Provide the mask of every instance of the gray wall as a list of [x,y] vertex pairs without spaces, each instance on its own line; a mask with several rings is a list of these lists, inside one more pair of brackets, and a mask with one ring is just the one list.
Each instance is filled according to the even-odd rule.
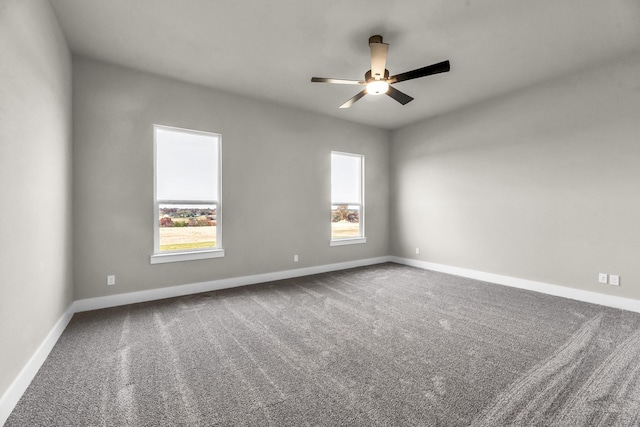
[[3,214],[0,226],[0,348],[0,395],[1,397],[71,303],[73,295],[71,269],[71,67],[70,54],[48,2],[36,0],[1,0],[0,5],[0,202]]
[[[393,255],[627,297],[640,299],[640,119],[640,55],[634,55],[600,68],[589,70],[392,132],[391,235]],[[598,272],[621,274],[621,288],[597,284]],[[415,255],[415,247],[421,247],[421,255]]]
[[[389,160],[388,132],[257,101],[149,74],[76,57],[74,61],[74,274],[76,299],[151,289],[388,255],[388,204]],[[222,134],[223,170],[223,245],[226,251],[225,258],[151,265],[148,259],[153,249],[153,123],[214,132]],[[329,247],[330,223],[330,150],[363,153],[366,157],[366,245]],[[107,274],[117,275],[117,285],[106,287]],[[293,254],[300,255],[300,262],[293,263]]]

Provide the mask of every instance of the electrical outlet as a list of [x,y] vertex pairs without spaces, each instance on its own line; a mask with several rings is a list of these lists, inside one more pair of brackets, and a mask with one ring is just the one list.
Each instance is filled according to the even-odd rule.
[[418,256],[420,253],[420,248],[415,248],[415,252]]
[[607,284],[608,280],[608,275],[605,273],[599,273],[598,278],[599,283]]
[[115,285],[116,281],[115,275],[108,275],[107,278],[107,285],[112,286],[110,285]]
[[610,276],[609,274],[609,284],[614,286],[618,286],[620,285],[619,281],[620,279],[619,275],[615,275],[611,274]]
[[297,254],[295,254],[293,258],[294,262],[298,262],[299,260],[299,258]]

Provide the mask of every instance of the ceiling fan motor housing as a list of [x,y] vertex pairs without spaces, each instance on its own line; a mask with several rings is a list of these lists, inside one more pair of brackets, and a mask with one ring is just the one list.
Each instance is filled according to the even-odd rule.
[[[365,82],[369,83],[370,82],[375,80],[377,79],[373,77],[372,74],[371,70],[368,70],[365,74]],[[384,77],[380,79],[377,80],[387,80],[389,77],[389,71],[386,69],[385,68]]]

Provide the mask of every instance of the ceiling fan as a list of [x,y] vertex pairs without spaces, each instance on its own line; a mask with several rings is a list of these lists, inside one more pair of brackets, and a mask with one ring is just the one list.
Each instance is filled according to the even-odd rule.
[[389,71],[385,68],[389,45],[383,42],[382,36],[378,35],[374,35],[369,38],[369,43],[371,54],[371,69],[365,73],[364,81],[328,78],[312,77],[311,82],[331,83],[336,84],[358,85],[365,86],[365,89],[357,94],[340,106],[340,108],[349,108],[357,101],[367,94],[374,95],[386,94],[394,99],[403,105],[415,99],[391,86],[392,84],[413,79],[435,74],[446,72],[450,71],[450,64],[448,60],[410,71],[399,74],[389,77]]

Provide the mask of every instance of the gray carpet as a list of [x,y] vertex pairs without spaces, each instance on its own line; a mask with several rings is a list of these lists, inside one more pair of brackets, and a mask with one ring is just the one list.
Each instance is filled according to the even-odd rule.
[[632,313],[393,264],[374,266],[142,304],[76,314],[5,426],[288,426],[322,425],[327,426],[499,426],[503,425],[570,426],[628,426],[640,424],[640,315]]

